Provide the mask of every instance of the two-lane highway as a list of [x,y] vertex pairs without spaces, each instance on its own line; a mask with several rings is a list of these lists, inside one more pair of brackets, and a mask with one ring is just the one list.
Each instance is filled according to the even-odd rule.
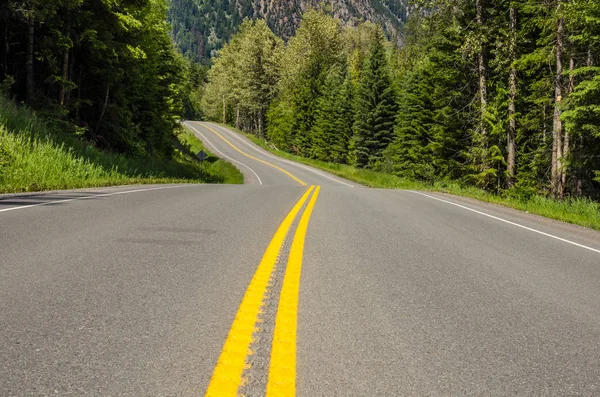
[[206,145],[208,149],[237,166],[244,175],[246,184],[268,185],[272,184],[283,185],[324,185],[354,187],[354,183],[302,164],[297,163],[275,156],[256,145],[241,135],[214,123],[187,122],[186,127],[195,133]]
[[90,395],[97,396],[236,396],[411,396],[600,395],[600,237],[598,233],[466,199],[427,193],[363,188],[329,174],[273,156],[232,131],[215,124],[190,122],[186,125],[204,141],[208,149],[234,163],[245,174],[246,186],[196,185],[138,186],[5,197],[0,205],[0,396]]

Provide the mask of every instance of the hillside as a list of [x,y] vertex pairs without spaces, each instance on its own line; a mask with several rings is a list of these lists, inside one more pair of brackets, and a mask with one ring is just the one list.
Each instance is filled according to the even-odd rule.
[[[237,29],[244,18],[257,19],[265,19],[270,28],[279,36],[287,39],[293,35],[305,10],[323,3],[322,1],[306,0],[277,1],[272,0],[170,0],[169,18],[173,28],[173,36],[181,51],[190,58],[199,61],[208,59],[222,46]],[[401,27],[406,18],[406,0],[327,0],[324,7],[334,16],[352,25],[362,21],[369,21],[382,25],[390,36],[394,35]]]

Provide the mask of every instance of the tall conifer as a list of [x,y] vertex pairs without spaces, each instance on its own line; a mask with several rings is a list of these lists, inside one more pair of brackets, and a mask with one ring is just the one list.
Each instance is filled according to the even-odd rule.
[[362,73],[357,98],[357,112],[354,127],[354,158],[358,167],[377,167],[382,159],[383,152],[393,139],[393,130],[397,106],[388,71],[386,50],[384,44],[383,33],[379,28],[373,36],[369,54]]

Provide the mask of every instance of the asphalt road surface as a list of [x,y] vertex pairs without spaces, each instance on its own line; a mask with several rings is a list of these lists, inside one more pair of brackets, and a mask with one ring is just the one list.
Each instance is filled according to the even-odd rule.
[[245,186],[199,185],[134,186],[5,197],[0,202],[0,396],[231,396],[514,396],[600,396],[600,237],[598,233],[475,201],[438,194],[364,188],[321,171],[276,158],[231,131],[214,124],[188,123],[211,151],[234,162],[246,176]]

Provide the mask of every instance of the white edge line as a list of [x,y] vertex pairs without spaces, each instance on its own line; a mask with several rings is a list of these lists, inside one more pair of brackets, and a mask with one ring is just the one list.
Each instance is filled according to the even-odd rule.
[[318,171],[312,168],[296,162],[292,161],[273,155],[270,153],[258,148],[251,144],[241,137],[236,133],[225,128],[219,125],[214,125],[224,131],[228,132],[237,139],[253,149],[259,153],[267,157],[287,163],[294,165],[312,172],[333,181],[350,187],[354,187],[355,186],[329,176]]
[[572,245],[592,251],[600,254],[600,250],[571,241],[551,234],[547,233],[513,222],[479,211],[466,206],[461,205],[447,200],[442,199],[417,191],[407,190],[407,191],[449,204],[459,207],[490,218],[515,226],[526,230],[546,236]]
[[63,203],[82,200],[91,199],[101,197],[106,197],[139,192],[165,189],[178,188],[185,186],[186,185],[178,185],[176,186],[167,186],[151,188],[116,192],[112,193],[107,193],[90,196],[79,197],[68,199],[59,200],[41,203],[21,206],[8,208],[6,209],[1,209],[0,212],[4,212],[23,209],[36,207],[54,204],[59,203]]
[[252,168],[247,165],[228,156],[224,154],[215,147],[205,136],[192,125],[189,123],[185,123],[186,127],[191,128],[195,132],[201,136],[212,148],[222,156],[249,169],[256,177],[257,178],[260,185],[263,185],[262,181],[258,175]]
[[241,137],[236,133],[225,128],[219,125],[213,125],[218,128],[219,128],[223,131],[227,131],[231,135],[256,151],[267,157],[274,159],[294,165],[312,172],[333,181],[350,187],[354,187],[354,185],[336,179],[304,165],[279,157],[260,149],[251,144]]

